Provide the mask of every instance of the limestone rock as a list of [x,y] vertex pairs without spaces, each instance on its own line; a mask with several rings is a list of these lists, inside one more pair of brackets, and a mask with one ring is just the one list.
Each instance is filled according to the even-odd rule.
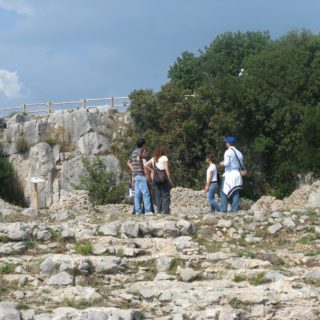
[[65,272],[60,272],[62,273],[59,273],[50,277],[49,282],[50,285],[54,285],[63,286],[71,285],[73,282],[73,278],[69,273]]
[[282,229],[282,227],[283,227],[281,223],[277,223],[269,227],[268,228],[267,230],[269,234],[274,234],[278,232],[278,231]]
[[179,274],[182,281],[189,282],[194,280],[201,275],[201,271],[196,271],[190,268],[186,268],[181,270]]
[[21,318],[20,311],[19,311],[16,309],[17,305],[11,302],[3,301],[1,302],[0,303],[0,320],[21,320]]

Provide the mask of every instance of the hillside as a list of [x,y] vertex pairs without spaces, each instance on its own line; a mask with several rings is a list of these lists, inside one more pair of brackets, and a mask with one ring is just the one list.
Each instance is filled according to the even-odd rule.
[[217,320],[266,319],[320,319],[320,182],[296,191],[290,198],[280,203],[275,199],[263,198],[250,209],[236,214],[210,214],[206,206],[204,193],[181,188],[172,189],[172,214],[149,217],[131,215],[131,205],[92,206],[85,191],[74,191],[65,196],[49,210],[41,210],[39,215],[31,209],[23,209],[1,202],[0,247],[0,290],[1,294],[0,319],[20,320],[147,319],[213,319]]

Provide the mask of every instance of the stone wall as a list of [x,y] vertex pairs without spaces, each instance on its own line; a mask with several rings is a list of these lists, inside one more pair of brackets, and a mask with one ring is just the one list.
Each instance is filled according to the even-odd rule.
[[33,205],[32,184],[25,179],[29,177],[36,176],[43,178],[46,182],[38,185],[41,207],[49,207],[56,202],[67,192],[73,189],[72,184],[78,183],[79,177],[83,171],[82,156],[93,158],[98,155],[102,158],[108,169],[120,175],[120,168],[118,159],[111,152],[112,140],[123,131],[126,124],[129,120],[126,113],[113,111],[105,112],[88,112],[84,110],[76,111],[57,111],[47,116],[37,117],[29,115],[25,116],[20,114],[15,115],[7,121],[7,127],[3,133],[2,140],[3,150],[13,165],[23,187],[27,203]]

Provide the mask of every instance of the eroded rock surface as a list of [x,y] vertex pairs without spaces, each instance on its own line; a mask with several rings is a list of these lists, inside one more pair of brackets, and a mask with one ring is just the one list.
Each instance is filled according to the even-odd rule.
[[[234,214],[212,214],[204,202],[197,207],[198,198],[206,199],[204,193],[177,188],[172,191],[175,203],[171,215],[133,216],[131,206],[123,204],[94,207],[90,202],[87,193],[83,191],[71,192],[49,210],[41,210],[38,215],[27,214],[21,209],[0,201],[0,290],[1,294],[0,319],[58,320],[109,319],[213,319],[217,320],[232,319],[286,320],[291,319],[320,319],[320,212],[312,195],[311,200],[305,195],[301,203],[293,195],[292,201],[298,204],[299,208],[287,210],[276,207],[274,211],[260,207]],[[319,190],[313,185],[313,193]],[[188,201],[191,194],[193,202]],[[295,195],[300,197],[297,190]]]

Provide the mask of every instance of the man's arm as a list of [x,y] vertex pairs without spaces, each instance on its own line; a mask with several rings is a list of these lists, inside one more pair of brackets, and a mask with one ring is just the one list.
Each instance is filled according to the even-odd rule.
[[131,172],[133,172],[132,162],[130,158],[127,162],[128,167],[130,168]]

